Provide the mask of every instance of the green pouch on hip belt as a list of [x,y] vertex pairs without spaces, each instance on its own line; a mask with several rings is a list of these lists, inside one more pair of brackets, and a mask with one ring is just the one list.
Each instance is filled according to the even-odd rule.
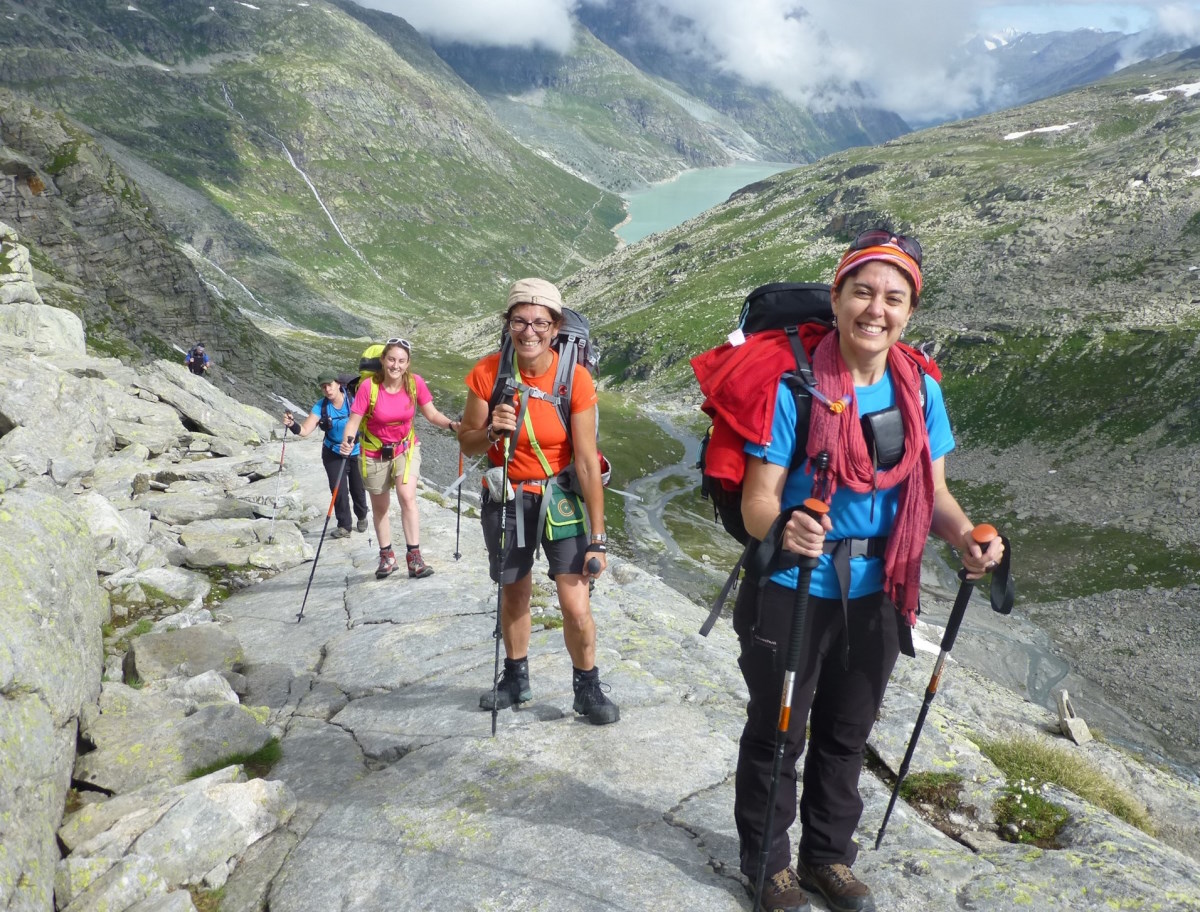
[[546,516],[546,538],[552,542],[571,538],[585,533],[586,529],[582,502],[578,496],[562,489],[556,485],[548,485],[546,495],[548,502]]

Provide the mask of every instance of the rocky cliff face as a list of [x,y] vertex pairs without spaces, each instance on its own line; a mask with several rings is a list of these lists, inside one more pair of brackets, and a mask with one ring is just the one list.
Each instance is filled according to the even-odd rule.
[[298,385],[300,358],[290,357],[213,287],[203,283],[194,266],[177,247],[147,196],[81,127],[0,89],[0,172],[7,176],[0,190],[0,219],[18,233],[38,274],[42,297],[53,306],[76,314],[85,324],[88,342],[96,352],[139,358],[165,358],[182,362],[182,353],[198,340],[204,341],[218,368],[211,373],[214,381],[241,394],[266,400],[254,387],[269,379],[273,384]]
[[[154,874],[163,889],[193,876],[169,876],[117,863],[120,853],[92,848],[89,863],[64,870],[55,836],[72,784],[84,783],[107,794],[130,792],[166,777],[172,786],[181,783],[190,771],[270,740],[263,725],[211,689],[191,695],[191,708],[149,694],[102,698],[101,677],[123,679],[120,655],[112,662],[113,628],[126,625],[131,614],[186,610],[173,626],[196,622],[212,587],[203,570],[245,566],[251,574],[301,563],[307,552],[294,520],[306,514],[277,483],[278,464],[251,449],[268,441],[275,420],[231,399],[172,360],[137,368],[86,354],[83,324],[75,314],[46,305],[35,286],[27,251],[11,227],[0,222],[0,537],[0,807],[0,908],[43,911],[86,902],[113,909],[119,886]],[[160,739],[147,751],[144,733],[131,741],[128,728],[113,721],[134,716],[133,703]],[[161,678],[148,658],[128,675],[133,682]],[[190,738],[184,721],[201,704],[225,702],[192,721]],[[263,802],[286,807],[276,788]],[[23,188],[39,173],[35,169],[21,177]],[[179,829],[161,828],[148,841]],[[81,743],[89,760],[75,760]],[[227,788],[224,799],[242,812]],[[203,671],[193,649],[194,673]]]

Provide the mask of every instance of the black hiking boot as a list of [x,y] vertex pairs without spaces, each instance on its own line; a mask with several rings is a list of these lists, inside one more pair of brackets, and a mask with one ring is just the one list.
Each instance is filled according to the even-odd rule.
[[[506,709],[512,706],[532,700],[532,693],[529,679],[528,662],[527,657],[517,660],[505,658],[503,672],[496,686],[495,699],[495,709]],[[493,692],[489,690],[480,695],[479,703],[481,709],[489,710],[493,709]]]
[[[803,891],[794,868],[788,867],[765,879],[761,905],[762,912],[812,912],[808,895]],[[754,884],[748,884],[748,891],[753,894]]]
[[818,892],[823,895],[834,912],[877,912],[870,888],[857,879],[849,866],[842,864],[810,865],[801,861],[798,866],[798,873],[801,886],[809,891]]
[[586,716],[589,722],[594,725],[601,725],[616,722],[619,718],[619,707],[607,697],[608,686],[600,681],[598,669],[594,668],[586,672],[575,669],[573,675],[574,702],[573,707],[575,712]]

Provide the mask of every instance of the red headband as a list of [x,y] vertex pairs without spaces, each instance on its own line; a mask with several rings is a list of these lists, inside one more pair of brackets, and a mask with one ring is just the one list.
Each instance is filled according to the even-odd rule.
[[851,271],[869,261],[879,260],[892,264],[907,274],[912,283],[915,297],[919,297],[922,287],[922,279],[920,267],[915,260],[896,245],[888,244],[860,249],[849,249],[842,258],[837,268],[833,283],[834,289],[838,288],[844,279]]

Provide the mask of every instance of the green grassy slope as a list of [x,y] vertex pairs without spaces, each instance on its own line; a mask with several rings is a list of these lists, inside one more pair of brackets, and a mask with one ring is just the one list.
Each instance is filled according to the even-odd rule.
[[[575,178],[518,144],[497,124],[484,105],[434,56],[422,39],[395,17],[353,16],[329,3],[224,5],[215,11],[195,0],[139,3],[137,11],[114,5],[0,2],[7,28],[0,32],[0,82],[47,107],[60,109],[166,176],[149,190],[174,230],[288,321],[331,328],[348,322],[326,313],[331,305],[350,314],[450,316],[474,312],[476,301],[491,301],[517,274],[563,275],[616,246],[609,229],[623,217],[620,200]],[[197,194],[207,205],[198,209],[189,194]]]

